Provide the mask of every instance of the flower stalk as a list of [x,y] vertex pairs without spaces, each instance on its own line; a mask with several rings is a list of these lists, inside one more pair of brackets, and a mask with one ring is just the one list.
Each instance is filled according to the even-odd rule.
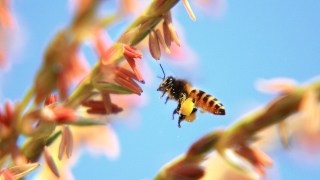
[[[194,143],[190,147],[186,154],[162,168],[156,176],[155,180],[170,179],[179,179],[179,177],[172,177],[170,174],[175,170],[177,166],[183,166],[190,163],[194,166],[200,166],[205,159],[207,154],[215,150],[220,154],[227,163],[244,173],[248,173],[248,170],[244,168],[239,164],[231,159],[228,154],[232,150],[245,159],[253,166],[257,173],[264,175],[265,173],[264,166],[272,166],[272,160],[265,154],[261,151],[250,147],[250,144],[254,142],[254,136],[263,129],[273,125],[281,123],[292,114],[298,112],[304,95],[312,89],[319,94],[320,92],[320,80],[304,87],[296,87],[293,91],[283,94],[276,98],[263,108],[241,119],[234,125],[229,128],[222,131],[221,130],[217,130],[204,136]],[[320,101],[320,96],[318,95],[316,100]],[[192,177],[188,179],[198,179]]]

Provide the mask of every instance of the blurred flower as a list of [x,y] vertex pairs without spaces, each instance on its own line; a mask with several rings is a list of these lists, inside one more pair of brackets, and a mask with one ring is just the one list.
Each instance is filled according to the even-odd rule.
[[4,139],[8,139],[12,135],[13,131],[11,128],[13,121],[13,119],[15,114],[15,110],[13,104],[9,101],[7,101],[4,106],[4,110],[0,109],[0,142],[4,140]]
[[165,173],[167,173],[166,176],[167,179],[178,180],[184,180],[182,179],[191,180],[195,180],[199,179],[204,176],[205,172],[204,171],[200,166],[191,164],[183,164],[170,168],[170,170]]
[[[60,144],[61,141],[58,140],[50,146],[50,151],[54,162],[57,167],[58,172],[59,170],[60,179],[66,179],[70,180],[74,179],[72,174],[71,169],[75,164],[79,158],[80,152],[85,149],[94,154],[104,155],[110,159],[114,159],[118,157],[120,151],[119,142],[117,136],[113,130],[109,125],[104,126],[87,126],[83,127],[71,126],[69,127],[72,132],[73,140],[73,154],[71,158],[63,158],[60,160],[58,159]],[[48,166],[44,166],[42,171],[37,175],[36,179],[49,179],[51,180],[58,179],[52,172]]]
[[265,166],[271,167],[272,166],[272,162],[271,158],[267,156],[264,152],[258,149],[249,148],[249,147],[245,145],[240,145],[242,146],[238,146],[235,151],[236,153],[244,158],[252,165],[256,172],[257,172],[262,176],[266,175],[265,174]]
[[8,52],[10,48],[10,43],[11,39],[13,39],[12,35],[13,35],[16,29],[16,21],[14,17],[10,8],[11,4],[11,0],[0,0],[0,40],[1,38],[0,45],[0,68],[4,68],[7,63],[6,60],[8,57]]
[[12,0],[0,0],[0,27],[2,28],[6,28],[13,29],[15,24],[15,21],[10,9],[10,2]]
[[70,158],[72,154],[73,146],[73,137],[71,131],[68,126],[64,126],[62,130],[61,141],[60,143],[58,157],[60,161],[62,159],[64,154],[66,154],[68,159],[69,158]]
[[265,167],[269,167],[272,166],[272,160],[265,154],[261,151],[257,149],[254,149],[245,145],[240,145],[231,149],[224,149],[222,153],[220,151],[219,153],[226,161],[230,165],[234,168],[238,170],[239,172],[243,173],[244,176],[255,179],[259,179],[264,176],[265,176]]
[[234,179],[241,180],[247,180],[258,179],[255,175],[255,177],[250,176],[247,174],[242,173],[228,164],[223,158],[216,153],[211,153],[208,158],[203,164],[203,165],[205,168],[205,173],[203,178],[200,179],[202,180],[206,180],[223,179],[230,180]]
[[223,16],[225,14],[227,7],[227,1],[225,0],[197,0],[196,2],[195,0],[195,5],[199,7],[201,10],[207,14],[212,16],[216,18],[219,17]]
[[55,95],[51,95],[47,97],[45,101],[45,106],[38,111],[32,113],[34,117],[32,118],[36,119],[40,119],[49,122],[54,122],[58,124],[69,123],[74,121],[77,119],[77,115],[75,111],[74,110],[57,104],[57,96]]
[[296,123],[295,131],[293,135],[297,139],[297,143],[307,150],[311,152],[317,153],[320,148],[320,108],[318,98],[318,92],[317,92],[313,89],[309,89],[304,95],[299,108],[299,114],[297,114],[294,118],[300,119],[299,120],[297,125]]
[[57,177],[59,178],[60,176],[56,165],[54,161],[48,148],[49,147],[44,147],[44,155],[46,163],[50,169],[53,174]]
[[256,88],[260,91],[266,93],[275,93],[284,94],[292,92],[297,86],[297,82],[292,79],[284,78],[273,78],[275,79],[267,80],[259,80],[256,84]]
[[[289,146],[289,139],[293,137],[296,140],[295,143],[308,150],[315,152],[320,148],[320,108],[318,98],[318,93],[314,89],[310,88],[304,94],[299,107],[298,112],[286,118],[279,126],[279,132],[281,139],[285,146],[285,147]],[[283,78],[277,78],[269,80],[259,81],[257,85],[258,89],[263,92],[271,93],[288,94],[294,91],[299,87],[297,82],[291,79]],[[267,136],[271,137],[271,134]]]
[[8,170],[3,170],[0,172],[0,176],[2,180],[15,180],[15,178],[13,174]]
[[133,14],[140,13],[141,8],[141,4],[140,0],[119,0],[119,2],[120,12],[121,12],[126,15],[129,14]]
[[115,114],[124,110],[115,104],[111,103],[111,105],[110,112],[107,112],[104,102],[101,100],[87,100],[89,101],[84,101],[82,104],[83,106],[88,108],[86,113],[100,115],[104,115],[112,113],[112,114],[115,113]]
[[93,34],[93,39],[92,37],[93,43],[93,45],[95,50],[98,55],[99,58],[103,58],[103,57],[105,53],[111,45],[112,42],[111,41],[107,34],[101,29],[96,29]]
[[38,167],[40,165],[37,163],[28,163],[30,164],[26,164],[14,166],[0,171],[0,179],[7,180],[12,180],[19,179],[25,176],[32,171]]
[[44,59],[45,59],[43,66],[37,74],[34,87],[36,92],[36,102],[39,103],[45,99],[56,87],[59,91],[60,98],[64,99],[67,95],[68,89],[73,83],[78,82],[78,80],[86,75],[88,71],[88,67],[84,58],[78,51],[78,44],[74,42],[69,42],[69,35],[67,32],[61,31],[56,36],[47,49]]
[[36,138],[47,138],[55,129],[57,125],[68,123],[73,123],[79,118],[77,113],[72,109],[66,107],[56,102],[57,97],[53,95],[49,95],[45,101],[45,106],[35,110],[29,112],[25,114],[22,118],[21,124],[19,128],[20,132],[21,133],[28,136],[32,136]]

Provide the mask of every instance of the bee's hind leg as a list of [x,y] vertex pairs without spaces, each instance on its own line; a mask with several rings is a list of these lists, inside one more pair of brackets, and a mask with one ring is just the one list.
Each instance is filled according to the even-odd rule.
[[172,120],[174,120],[174,118],[175,114],[179,114],[178,113],[177,109],[174,109],[172,116]]
[[185,119],[186,115],[180,114],[178,122],[178,127],[181,128],[181,122]]
[[174,119],[175,114],[179,114],[180,108],[181,108],[181,104],[179,102],[178,105],[176,109],[174,109],[172,116],[173,121]]

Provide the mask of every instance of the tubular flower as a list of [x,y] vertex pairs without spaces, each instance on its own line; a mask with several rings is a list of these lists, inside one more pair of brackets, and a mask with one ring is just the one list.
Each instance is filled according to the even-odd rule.
[[135,48],[131,46],[125,45],[124,48],[124,52],[123,54],[127,61],[131,67],[135,74],[137,79],[142,83],[144,83],[144,81],[142,77],[141,73],[137,66],[136,61],[136,59],[141,59],[142,57],[142,53]]

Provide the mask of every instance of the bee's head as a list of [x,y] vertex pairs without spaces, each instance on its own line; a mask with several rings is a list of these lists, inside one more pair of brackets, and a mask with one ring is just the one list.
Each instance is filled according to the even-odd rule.
[[158,89],[156,90],[159,91],[166,91],[174,84],[175,80],[176,79],[171,76],[170,76],[166,78],[161,82],[161,83]]
[[163,73],[163,77],[158,77],[163,80],[160,85],[158,89],[156,90],[159,91],[163,91],[165,93],[173,84],[175,80],[172,76],[166,77],[165,73],[162,66],[161,67],[161,63],[160,66]]

